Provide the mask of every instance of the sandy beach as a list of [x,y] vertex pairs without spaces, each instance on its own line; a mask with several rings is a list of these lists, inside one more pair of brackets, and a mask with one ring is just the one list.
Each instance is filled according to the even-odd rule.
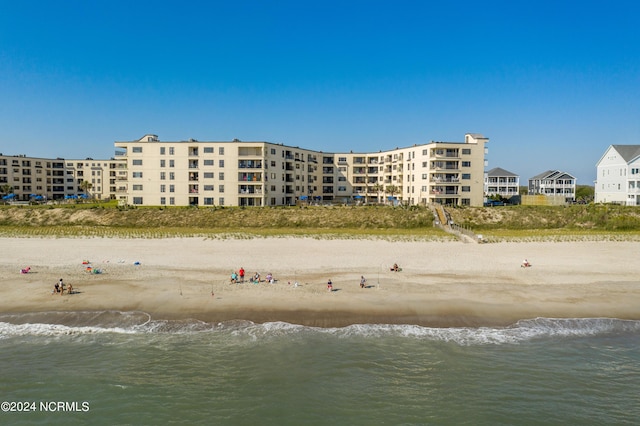
[[[631,242],[549,242],[474,244],[455,242],[407,242],[376,240],[329,240],[294,238],[269,238],[217,240],[196,238],[157,239],[57,238],[2,238],[0,245],[1,312],[98,311],[145,311],[155,319],[198,319],[210,322],[241,320],[260,322],[278,321],[324,327],[364,323],[413,324],[432,326],[490,326],[511,324],[520,319],[540,317],[570,318],[605,317],[640,320],[640,268],[638,244]],[[272,273],[277,283],[230,283],[230,274],[243,266],[247,275]],[[75,288],[75,294],[52,295],[53,286],[61,278]],[[87,273],[85,261],[102,274]],[[524,257],[533,264],[529,269],[520,266]],[[389,269],[396,261],[403,271],[393,272]],[[332,279],[334,291],[327,291],[327,279]],[[360,288],[360,276],[366,277],[366,288]],[[32,267],[27,275],[19,272],[26,266]]]

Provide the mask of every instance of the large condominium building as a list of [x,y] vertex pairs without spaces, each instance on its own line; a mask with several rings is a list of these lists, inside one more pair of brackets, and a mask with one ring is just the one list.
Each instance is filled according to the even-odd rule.
[[118,173],[118,198],[125,204],[153,206],[267,206],[290,205],[302,202],[344,202],[420,204],[433,203],[459,205],[482,206],[485,158],[487,138],[477,134],[466,134],[464,142],[434,142],[375,153],[328,153],[266,142],[248,142],[236,140],[225,142],[205,142],[194,140],[170,142],[160,141],[156,135],[147,135],[135,141],[116,142],[116,158],[126,161],[126,178]]
[[[117,176],[121,173],[126,181],[126,163],[122,160],[94,160],[89,158],[84,160],[48,159],[19,155],[9,156],[0,154],[0,189],[4,196],[10,195],[12,200],[18,201],[43,200],[60,200],[85,196],[100,199],[115,199],[118,188],[116,182]],[[92,184],[89,190],[84,188],[83,181],[87,181]],[[124,190],[126,185],[119,188]]]

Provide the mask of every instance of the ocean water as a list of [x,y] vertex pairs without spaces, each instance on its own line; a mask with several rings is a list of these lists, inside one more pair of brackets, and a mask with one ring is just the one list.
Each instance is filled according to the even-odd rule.
[[432,328],[409,325],[355,325],[343,328],[323,329],[280,323],[255,324],[242,321],[214,324],[192,321],[153,321],[143,312],[84,312],[76,313],[0,314],[0,395],[3,403],[0,424],[100,424],[325,425],[534,425],[636,425],[640,418],[640,322],[614,319],[530,319],[502,328]]

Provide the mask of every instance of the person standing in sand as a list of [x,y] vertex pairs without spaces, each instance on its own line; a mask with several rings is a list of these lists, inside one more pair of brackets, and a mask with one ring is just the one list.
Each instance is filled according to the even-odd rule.
[[330,278],[327,283],[327,288],[329,292],[332,292],[333,290],[332,282]]
[[364,276],[361,276],[360,284],[360,288],[365,288],[366,282],[366,278],[365,280]]

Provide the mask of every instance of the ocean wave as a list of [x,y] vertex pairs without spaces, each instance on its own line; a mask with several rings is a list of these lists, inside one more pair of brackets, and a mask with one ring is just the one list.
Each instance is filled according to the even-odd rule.
[[514,344],[544,338],[560,338],[605,335],[624,333],[640,333],[640,321],[609,318],[540,318],[521,320],[511,326],[503,327],[463,327],[437,328],[412,325],[376,324],[357,324],[339,328],[322,328],[297,325],[284,322],[270,322],[261,324],[240,320],[217,323],[209,323],[194,319],[178,320],[152,320],[150,315],[144,312],[103,311],[99,312],[54,312],[15,314],[0,314],[0,339],[16,336],[60,336],[110,333],[123,334],[188,334],[213,332],[248,337],[254,340],[307,333],[328,334],[340,338],[363,337],[396,337],[451,342],[463,345],[494,344]]

